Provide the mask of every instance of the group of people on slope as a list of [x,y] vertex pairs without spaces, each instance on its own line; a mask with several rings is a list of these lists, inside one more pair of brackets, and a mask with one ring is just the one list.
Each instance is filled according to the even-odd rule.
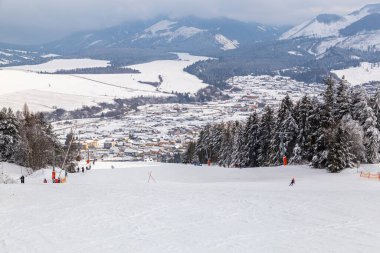
[[79,165],[76,169],[76,173],[78,173],[82,172],[83,173],[88,170],[91,170],[92,166],[91,168],[91,165],[84,167],[83,165],[80,169]]

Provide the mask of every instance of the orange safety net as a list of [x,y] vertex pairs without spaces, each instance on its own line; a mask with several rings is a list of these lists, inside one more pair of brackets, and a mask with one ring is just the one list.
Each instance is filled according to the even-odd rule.
[[380,180],[380,173],[377,173],[373,174],[369,172],[361,172],[360,175],[360,177],[371,179],[376,179]]

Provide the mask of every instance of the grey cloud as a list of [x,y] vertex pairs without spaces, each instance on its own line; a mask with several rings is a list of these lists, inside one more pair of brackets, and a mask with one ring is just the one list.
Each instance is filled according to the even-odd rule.
[[321,13],[329,13],[346,14],[367,4],[377,2],[369,0],[363,4],[356,0],[286,0],[196,0],[69,0],[0,0],[0,41],[10,39],[11,30],[30,33],[35,32],[35,38],[30,40],[45,40],[62,36],[74,31],[102,28],[114,25],[128,20],[145,19],[160,15],[166,15],[177,17],[191,15],[203,17],[216,17],[223,16],[245,21],[254,21],[269,24],[296,24]]

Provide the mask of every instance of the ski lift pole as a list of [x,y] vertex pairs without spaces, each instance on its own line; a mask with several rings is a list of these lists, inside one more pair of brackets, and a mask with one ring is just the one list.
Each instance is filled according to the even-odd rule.
[[[0,159],[2,171],[2,180],[4,180],[4,169],[3,165],[2,156],[0,152]],[[0,144],[4,144],[3,135],[2,131],[1,133],[0,131]]]
[[74,131],[72,133],[72,137],[70,141],[69,146],[66,153],[64,160],[62,164],[61,170],[59,174],[59,178],[61,174],[61,173],[64,168],[66,161],[68,157],[69,152],[73,142],[74,138],[75,128]]
[[283,162],[284,167],[285,166],[287,165],[286,148],[284,143],[284,139],[286,134],[291,134],[291,132],[277,132],[278,135],[279,133],[280,141],[280,154],[282,158]]
[[90,164],[90,151],[88,147],[87,152],[87,164]]
[[[1,174],[1,178],[4,182],[4,169],[2,159],[1,152],[0,155],[0,160],[2,172]],[[1,144],[1,140],[0,142]]]
[[209,166],[211,166],[211,157],[210,157],[208,152],[206,147],[205,152],[206,150],[207,164]]

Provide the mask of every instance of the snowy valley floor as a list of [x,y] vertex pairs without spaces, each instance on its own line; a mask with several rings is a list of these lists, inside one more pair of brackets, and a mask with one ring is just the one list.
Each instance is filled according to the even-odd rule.
[[[93,253],[116,252],[262,252],[377,252],[380,247],[380,217],[379,213],[380,181],[360,178],[355,169],[338,174],[329,174],[322,170],[314,170],[304,166],[295,166],[271,168],[233,169],[214,167],[202,167],[140,163],[114,163],[114,169],[110,169],[112,164],[104,163],[96,166],[97,168],[83,174],[69,175],[68,184],[41,184],[44,177],[42,170],[26,178],[26,184],[0,185],[0,252],[39,252],[89,252]],[[147,182],[150,170],[157,183]],[[293,175],[297,182],[293,188],[288,186]],[[380,165],[366,166],[376,172]]]

